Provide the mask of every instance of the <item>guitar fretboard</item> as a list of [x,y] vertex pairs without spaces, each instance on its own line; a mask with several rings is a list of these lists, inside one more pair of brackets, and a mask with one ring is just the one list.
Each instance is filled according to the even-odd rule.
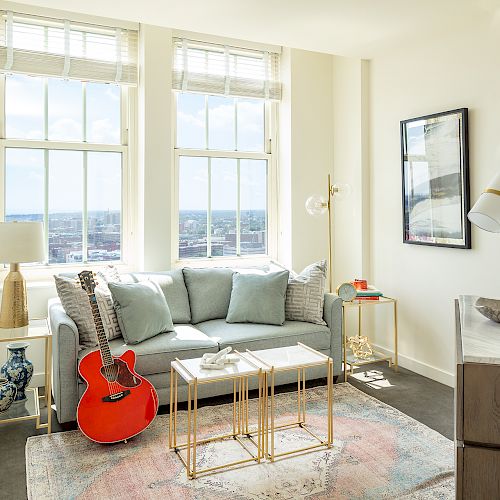
[[111,354],[108,341],[102,322],[95,294],[89,296],[92,313],[97,335],[97,337],[101,353],[101,356],[104,366],[108,366],[113,365],[113,358]]

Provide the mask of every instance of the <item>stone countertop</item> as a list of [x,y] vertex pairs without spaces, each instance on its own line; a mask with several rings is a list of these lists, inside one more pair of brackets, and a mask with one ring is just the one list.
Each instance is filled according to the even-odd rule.
[[461,295],[459,299],[461,330],[463,357],[463,361],[471,363],[500,364],[500,324],[486,318],[474,308],[474,304],[478,298],[477,296]]

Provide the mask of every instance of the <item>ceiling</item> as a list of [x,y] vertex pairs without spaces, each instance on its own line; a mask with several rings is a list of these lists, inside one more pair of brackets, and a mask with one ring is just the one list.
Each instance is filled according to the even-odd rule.
[[341,55],[371,58],[392,46],[416,42],[421,39],[458,31],[466,32],[471,23],[490,23],[498,29],[500,18],[500,0],[251,0],[247,1],[235,0],[111,0],[26,0],[22,3],[169,27],[179,29]]

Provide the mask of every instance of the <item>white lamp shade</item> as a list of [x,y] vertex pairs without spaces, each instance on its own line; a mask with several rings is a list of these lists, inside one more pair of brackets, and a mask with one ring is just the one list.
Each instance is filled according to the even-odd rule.
[[500,172],[492,180],[471,209],[468,214],[468,219],[475,225],[484,230],[491,232],[500,233]]
[[0,263],[43,262],[45,259],[45,250],[43,224],[42,222],[4,222],[0,224]]

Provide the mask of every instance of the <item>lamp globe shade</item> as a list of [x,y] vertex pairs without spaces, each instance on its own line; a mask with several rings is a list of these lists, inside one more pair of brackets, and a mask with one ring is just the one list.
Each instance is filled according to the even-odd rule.
[[311,196],[306,200],[305,207],[307,211],[310,215],[317,216],[324,214],[328,209],[328,204],[326,200],[323,196],[315,194]]
[[0,225],[0,263],[14,263],[43,262],[45,257],[44,231],[42,222],[2,222]]
[[471,209],[468,214],[468,219],[475,225],[484,230],[491,232],[500,233],[500,173],[498,173],[492,180]]

